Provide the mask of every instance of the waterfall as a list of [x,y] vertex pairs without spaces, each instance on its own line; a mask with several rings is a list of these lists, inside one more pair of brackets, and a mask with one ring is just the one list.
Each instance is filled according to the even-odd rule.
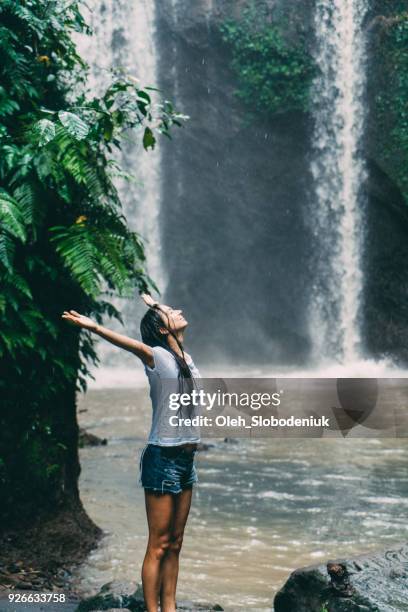
[[[93,31],[93,36],[87,37],[81,35],[78,39],[79,52],[90,66],[89,85],[92,93],[98,94],[102,92],[111,79],[111,68],[120,68],[138,79],[141,86],[157,86],[157,60],[155,50],[155,0],[139,0],[133,3],[126,0],[106,0],[102,2],[92,0],[87,2],[88,11],[85,16]],[[147,271],[162,292],[166,286],[161,260],[159,225],[160,199],[160,153],[158,149],[147,152],[143,150],[140,132],[127,137],[123,142],[122,150],[115,155],[125,171],[134,176],[136,180],[131,182],[118,180],[117,185],[124,207],[124,213],[131,228],[139,233],[144,241],[147,260]],[[134,300],[116,300],[115,305],[122,313],[124,320],[126,333],[137,335],[140,315],[144,310],[136,295]],[[126,354],[105,343],[100,343],[99,353],[102,359],[102,365],[117,365],[122,368],[126,361]],[[109,326],[120,329],[115,323],[109,321]]]
[[317,0],[315,12],[315,58],[318,68],[318,74],[313,83],[312,104],[314,116],[313,157],[311,167],[314,183],[312,222],[314,235],[319,249],[319,257],[315,269],[316,280],[313,293],[311,319],[311,335],[313,339],[316,357],[334,359],[348,364],[361,357],[361,345],[359,320],[362,306],[362,257],[364,218],[364,200],[362,189],[366,176],[364,161],[360,150],[364,126],[364,95],[366,78],[365,37],[363,31],[363,22],[367,9],[367,0]]

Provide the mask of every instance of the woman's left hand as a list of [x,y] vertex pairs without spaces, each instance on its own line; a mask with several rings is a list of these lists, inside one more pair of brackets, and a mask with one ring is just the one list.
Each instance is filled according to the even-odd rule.
[[145,304],[150,307],[153,307],[158,305],[158,302],[153,299],[151,295],[144,293],[140,295]]

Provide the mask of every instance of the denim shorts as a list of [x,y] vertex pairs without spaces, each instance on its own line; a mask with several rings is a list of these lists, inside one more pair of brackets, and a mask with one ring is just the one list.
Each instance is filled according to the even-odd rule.
[[146,489],[162,493],[178,494],[184,490],[192,487],[192,485],[198,481],[194,460],[196,449],[192,450],[176,446],[168,447],[149,444],[143,449],[140,460],[140,474],[139,483]]

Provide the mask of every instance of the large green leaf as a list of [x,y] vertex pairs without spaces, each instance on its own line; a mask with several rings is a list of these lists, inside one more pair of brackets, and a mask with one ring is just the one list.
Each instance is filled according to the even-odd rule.
[[0,261],[2,265],[6,268],[9,273],[12,273],[13,267],[13,262],[15,250],[15,241],[10,235],[6,233],[0,232]]
[[78,140],[82,140],[87,136],[89,132],[90,126],[85,122],[77,115],[73,113],[66,111],[59,111],[58,116],[60,121],[69,134]]
[[55,124],[51,121],[47,119],[42,119],[35,124],[33,130],[34,135],[37,137],[39,146],[44,146],[50,142],[54,139],[56,133]]

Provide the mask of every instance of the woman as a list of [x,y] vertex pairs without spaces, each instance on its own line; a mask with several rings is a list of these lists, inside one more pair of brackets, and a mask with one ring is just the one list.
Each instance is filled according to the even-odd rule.
[[[63,312],[62,318],[75,325],[93,332],[117,346],[133,353],[143,362],[149,382],[153,411],[152,425],[147,445],[143,451],[140,462],[140,480],[144,488],[149,537],[142,569],[143,591],[148,612],[157,612],[159,598],[161,612],[176,612],[176,588],[183,535],[191,504],[193,482],[197,481],[194,458],[200,438],[197,428],[183,425],[183,420],[192,415],[191,407],[175,411],[169,407],[169,398],[192,389],[200,375],[191,358],[183,349],[183,335],[188,324],[181,311],[155,302],[150,295],[145,294],[141,297],[149,308],[141,322],[142,342],[117,333],[102,326],[72,310]],[[169,421],[178,423],[170,426]]]

